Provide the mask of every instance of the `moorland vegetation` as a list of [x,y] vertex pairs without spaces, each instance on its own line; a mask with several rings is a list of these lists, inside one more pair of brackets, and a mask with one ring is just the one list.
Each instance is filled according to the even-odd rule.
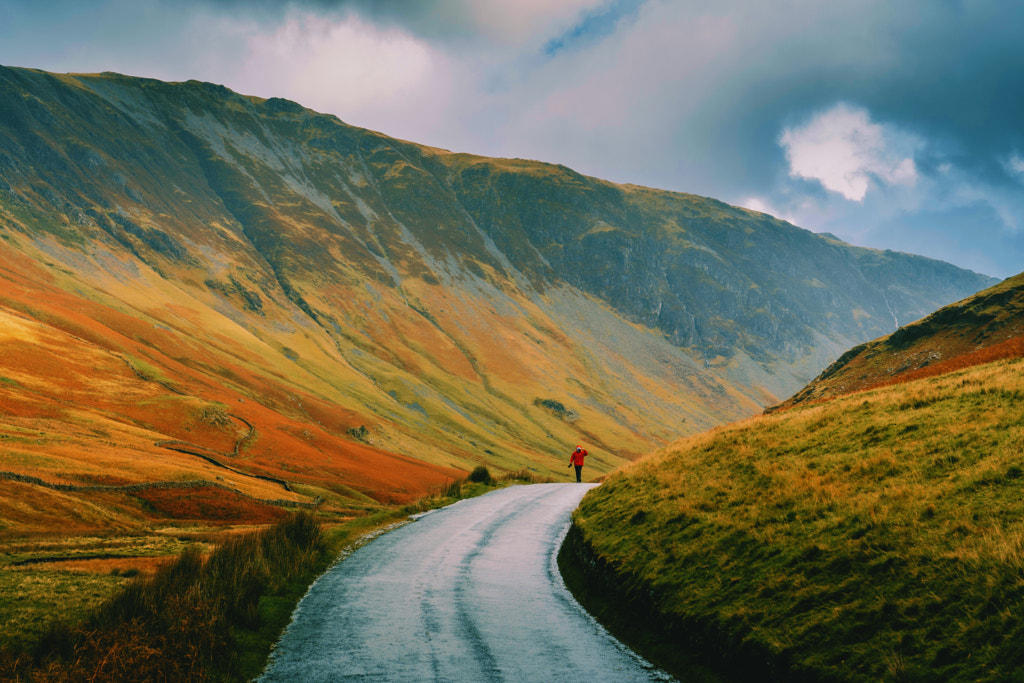
[[975,295],[945,307],[892,333],[850,349],[828,367],[813,381],[773,410],[885,385],[893,385],[915,379],[938,376],[960,369],[1007,358],[1024,357],[1024,272],[1007,279]]
[[279,622],[281,609],[315,568],[323,566],[327,547],[320,524],[305,510],[260,533],[241,535],[227,540],[206,557],[198,545],[189,545],[179,557],[159,568],[152,576],[137,577],[78,624],[57,619],[37,642],[28,647],[9,646],[0,658],[0,678],[7,680],[56,681],[203,680],[236,678],[247,667],[240,643],[259,637],[262,624]]
[[[574,517],[577,558],[612,571],[618,598],[630,602],[643,621],[665,626],[645,645],[654,656],[690,644],[719,669],[741,675],[773,673],[781,680],[922,681],[1020,680],[1024,671],[1024,359],[1008,359],[756,417],[689,438],[610,476],[602,486],[588,493]],[[592,602],[585,588],[580,596],[604,616],[622,609],[622,601]]]

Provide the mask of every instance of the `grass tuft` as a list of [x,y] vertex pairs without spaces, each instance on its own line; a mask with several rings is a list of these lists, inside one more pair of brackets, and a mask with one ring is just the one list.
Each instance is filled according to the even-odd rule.
[[491,475],[487,467],[481,465],[474,468],[468,477],[468,481],[475,483],[489,483],[491,480]]

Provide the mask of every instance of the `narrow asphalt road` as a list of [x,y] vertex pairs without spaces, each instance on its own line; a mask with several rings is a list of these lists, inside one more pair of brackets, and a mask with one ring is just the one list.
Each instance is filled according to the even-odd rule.
[[280,681],[467,682],[538,682],[575,681],[588,683],[673,680],[616,641],[577,604],[564,586],[554,558],[567,529],[571,512],[591,485],[571,484],[543,484],[506,488],[435,511],[379,537],[355,551],[317,581],[300,604],[260,681],[267,683]]

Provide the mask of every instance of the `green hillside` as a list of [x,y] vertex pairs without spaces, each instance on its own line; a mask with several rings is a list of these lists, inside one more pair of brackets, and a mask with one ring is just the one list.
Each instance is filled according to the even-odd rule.
[[684,440],[609,477],[604,485],[587,494],[574,520],[587,557],[615,570],[623,595],[643,598],[633,606],[656,611],[661,622],[675,628],[669,642],[681,649],[700,647],[720,668],[749,675],[766,666],[782,680],[913,681],[1019,680],[1024,674],[1024,622],[1020,619],[1024,580],[1024,360],[1008,360],[756,418]]

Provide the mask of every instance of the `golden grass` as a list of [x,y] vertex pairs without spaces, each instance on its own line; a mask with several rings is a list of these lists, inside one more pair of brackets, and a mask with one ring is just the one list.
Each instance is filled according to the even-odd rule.
[[669,611],[783,661],[792,669],[840,680],[883,680],[902,675],[914,680],[964,680],[1024,675],[1024,623],[1018,615],[1024,590],[1024,361],[1012,360],[848,396],[825,403],[751,419],[685,440],[616,473],[585,499],[574,520],[596,551],[657,592]]
[[1019,320],[1024,309],[1024,273],[1010,278],[973,296],[943,308],[886,336],[852,349],[817,379],[784,403],[781,407],[813,400],[820,400],[857,391],[943,375],[965,368],[1024,356],[1024,337],[1020,336]]
[[84,618],[101,603],[112,596],[128,582],[129,578],[110,572],[83,572],[57,569],[45,570],[17,570],[0,567],[0,651],[10,645],[37,641],[57,620],[78,621]]

